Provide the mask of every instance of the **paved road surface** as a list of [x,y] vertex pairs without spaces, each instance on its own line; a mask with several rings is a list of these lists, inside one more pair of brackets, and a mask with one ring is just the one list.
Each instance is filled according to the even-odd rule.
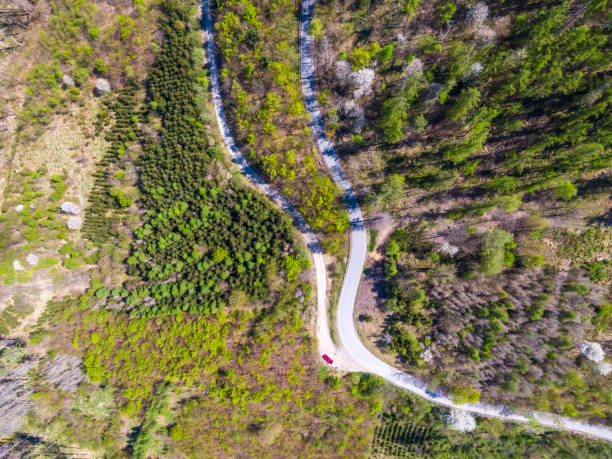
[[313,257],[317,286],[317,336],[319,352],[329,354],[340,369],[348,371],[366,371],[377,375],[396,385],[432,402],[500,419],[527,422],[533,419],[544,425],[587,434],[612,441],[612,430],[606,427],[593,425],[545,413],[530,412],[526,415],[513,413],[507,407],[482,404],[457,405],[444,394],[433,394],[427,390],[425,383],[385,363],[373,355],[361,342],[354,323],[354,302],[364,264],[367,246],[366,233],[360,208],[349,181],[345,175],[337,155],[325,134],[324,125],[316,99],[314,72],[313,42],[308,33],[314,7],[314,0],[303,0],[300,27],[301,78],[304,99],[315,140],[325,162],[338,186],[345,191],[345,199],[351,222],[351,249],[338,305],[338,321],[340,346],[336,347],[331,340],[327,315],[327,281],[323,254],[319,243],[303,217],[283,195],[270,185],[249,165],[236,146],[224,113],[219,83],[214,41],[214,32],[210,11],[210,0],[202,0],[202,27],[206,35],[206,46],[210,72],[211,89],[218,126],[223,140],[233,160],[244,174],[263,192],[292,217],[297,227],[304,237]]

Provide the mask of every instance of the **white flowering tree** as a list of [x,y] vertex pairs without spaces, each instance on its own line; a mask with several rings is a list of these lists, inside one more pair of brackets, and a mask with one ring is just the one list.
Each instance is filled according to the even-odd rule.
[[601,363],[604,360],[605,354],[600,344],[595,342],[584,341],[580,347],[582,354],[586,356],[590,360],[597,363]]
[[363,129],[366,123],[365,112],[362,106],[356,104],[354,100],[349,100],[343,104],[343,112],[354,120],[352,130],[356,133],[360,133]]
[[468,432],[472,431],[476,429],[476,420],[474,416],[466,411],[454,409],[451,409],[445,420],[448,426],[452,429],[459,432]]
[[403,74],[407,77],[405,78],[410,78],[414,76],[419,76],[423,74],[423,63],[419,58],[415,57],[405,66]]
[[350,63],[346,60],[339,60],[334,63],[334,75],[336,79],[341,85],[345,86],[349,83],[349,79],[351,72],[351,67]]
[[374,70],[367,68],[363,68],[350,74],[350,82],[355,88],[353,92],[354,99],[358,99],[366,95],[369,95],[372,91],[371,87],[375,76]]
[[468,12],[468,22],[475,26],[480,26],[484,24],[487,20],[489,15],[489,10],[487,5],[483,2],[479,2],[470,8]]

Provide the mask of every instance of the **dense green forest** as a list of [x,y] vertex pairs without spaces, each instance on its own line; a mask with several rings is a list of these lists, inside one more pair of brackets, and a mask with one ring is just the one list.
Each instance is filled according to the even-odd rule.
[[[603,187],[598,171],[609,169],[610,93],[608,82],[610,43],[605,24],[608,19],[606,2],[592,1],[583,7],[574,2],[508,2],[487,6],[484,2],[459,5],[451,1],[402,9],[401,1],[371,4],[367,2],[342,2],[320,8],[320,16],[334,20],[331,12],[346,8],[347,27],[332,26],[327,34],[319,28],[321,71],[318,76],[322,87],[329,88],[322,98],[332,104],[327,116],[337,118],[333,93],[341,99],[345,115],[330,124],[330,130],[337,131],[337,141],[347,153],[383,142],[382,151],[389,153],[387,176],[394,172],[403,174],[408,185],[438,193],[452,190],[455,195],[473,198],[483,195],[478,201],[481,212],[497,205],[505,209],[518,209],[524,196],[545,194],[567,202],[579,192],[592,195]],[[330,41],[342,48],[337,57],[330,56]],[[360,110],[365,118],[358,127],[355,113]],[[353,137],[345,135],[352,130],[359,132]],[[394,14],[381,14],[396,7]],[[348,39],[351,45],[346,49],[342,46]],[[355,30],[353,38],[346,33]]]
[[147,284],[131,291],[126,300],[127,306],[140,305],[151,297],[156,305],[147,307],[152,311],[165,313],[177,311],[208,312],[224,306],[229,298],[267,299],[268,295],[267,281],[276,277],[281,266],[286,268],[289,277],[296,276],[302,266],[308,266],[307,256],[289,253],[289,243],[291,238],[289,221],[254,192],[243,187],[238,180],[218,174],[216,180],[209,179],[212,158],[221,159],[219,147],[209,144],[201,133],[202,123],[209,115],[204,111],[205,75],[198,67],[202,65],[201,43],[197,36],[176,28],[174,21],[186,19],[170,17],[161,24],[166,38],[149,79],[150,107],[161,120],[160,141],[146,141],[139,159],[143,204],[147,211],[147,220],[135,233],[137,239],[127,262],[130,267],[128,273],[142,278]]
[[320,2],[311,30],[317,41],[319,101],[325,113],[328,133],[332,136],[376,230],[376,219],[390,213],[395,219],[383,229],[392,234],[379,250],[386,261],[371,266],[372,282],[382,281],[386,293],[374,314],[369,310],[364,324],[383,355],[427,379],[432,388],[442,387],[460,401],[501,400],[609,423],[611,411],[608,363],[587,358],[587,347],[609,350],[612,244],[610,195],[612,157],[610,153],[610,5],[601,1],[461,2],[451,0],[430,2],[368,1]]

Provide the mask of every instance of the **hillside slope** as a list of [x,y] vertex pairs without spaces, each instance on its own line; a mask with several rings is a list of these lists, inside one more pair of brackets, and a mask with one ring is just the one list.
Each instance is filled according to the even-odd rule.
[[[612,248],[610,244],[610,97],[608,9],[605,2],[508,2],[488,5],[483,2],[357,2],[321,2],[310,30],[317,38],[317,68],[319,99],[326,116],[326,124],[377,231],[401,228],[371,261],[358,311],[363,319],[359,329],[380,356],[428,379],[432,387],[443,386],[462,400],[508,401],[576,416],[608,420],[611,407],[607,398],[608,363],[586,357],[591,347],[609,349]],[[377,223],[382,212],[396,217],[390,228]],[[384,300],[374,289],[386,284]],[[382,271],[379,255],[386,257]]]

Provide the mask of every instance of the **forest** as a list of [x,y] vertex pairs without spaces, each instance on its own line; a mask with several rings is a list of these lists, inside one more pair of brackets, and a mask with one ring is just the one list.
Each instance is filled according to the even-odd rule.
[[256,2],[242,1],[217,1],[216,22],[218,52],[223,69],[220,75],[226,108],[232,122],[235,137],[254,165],[291,200],[304,215],[313,229],[328,234],[326,239],[333,248],[334,235],[342,234],[348,226],[348,218],[343,208],[342,196],[329,177],[312,140],[307,117],[301,95],[298,44],[298,21],[299,1]]
[[[385,272],[387,277],[387,328],[390,338],[388,345],[405,362],[420,369],[428,378],[432,387],[444,387],[458,399],[469,401],[505,399],[542,410],[551,410],[571,416],[585,416],[604,421],[610,416],[606,364],[591,361],[581,352],[580,343],[596,341],[597,335],[609,333],[612,323],[608,271],[604,278],[598,273],[578,265],[563,273],[548,266],[541,270],[527,267],[520,261],[513,267],[517,246],[510,233],[494,229],[484,236],[484,248],[468,253],[463,249],[460,255],[451,256],[428,241],[425,227],[416,224],[395,231],[390,238],[386,250]],[[594,251],[598,249],[587,234],[583,234],[581,242]],[[610,240],[610,234],[601,231],[595,237]]]
[[[610,168],[609,139],[609,88],[607,84],[609,37],[605,30],[606,2],[593,1],[582,7],[574,2],[546,2],[542,8],[535,8],[536,1],[521,7],[515,4],[488,6],[483,2],[455,5],[453,1],[430,7],[418,7],[403,15],[387,15],[387,26],[405,23],[409,26],[396,36],[390,36],[389,29],[371,19],[384,9],[400,8],[399,2],[384,2],[379,7],[358,1],[347,10],[358,9],[350,24],[361,31],[357,43],[350,49],[341,49],[335,60],[329,45],[347,40],[345,28],[331,27],[327,34],[320,33],[320,84],[329,91],[323,97],[329,104],[330,130],[338,128],[337,141],[348,152],[385,142],[381,149],[390,153],[388,175],[396,171],[405,176],[408,185],[435,193],[452,190],[460,196],[482,195],[477,203],[511,209],[520,207],[522,197],[546,192],[562,201],[570,201],[578,192],[593,193],[601,188],[598,172]],[[321,17],[331,13],[332,5],[321,8]],[[336,97],[341,103],[342,116],[338,117]],[[431,28],[441,32],[420,35]]]
[[[169,0],[161,5],[160,26],[165,36],[145,84],[132,80],[115,93],[104,97],[96,122],[109,147],[98,164],[90,204],[86,210],[83,234],[99,258],[89,260],[90,287],[83,293],[50,303],[25,340],[1,344],[0,363],[9,390],[19,391],[11,408],[22,429],[12,439],[22,452],[44,443],[54,450],[77,446],[97,457],[197,456],[204,450],[217,457],[235,455],[247,450],[263,457],[281,448],[315,457],[337,454],[361,455],[367,449],[372,413],[381,408],[371,400],[352,398],[351,388],[356,382],[320,372],[313,358],[310,326],[312,304],[308,257],[295,238],[290,221],[265,198],[233,174],[213,136],[197,10]],[[61,176],[54,179],[59,196],[66,191]],[[80,250],[71,241],[62,255]]]
[[128,261],[128,274],[142,278],[146,284],[132,290],[125,301],[127,306],[151,302],[146,311],[174,312],[178,309],[193,312],[213,312],[225,305],[229,299],[245,296],[252,300],[268,299],[267,283],[278,275],[278,269],[285,268],[290,271],[301,266],[308,267],[308,258],[290,251],[291,232],[289,220],[254,192],[247,189],[237,180],[219,173],[214,181],[209,178],[212,158],[220,159],[219,147],[210,144],[200,132],[204,116],[205,78],[198,66],[202,65],[201,43],[194,40],[195,35],[176,28],[173,22],[187,19],[170,16],[161,25],[166,37],[149,79],[150,106],[161,121],[160,141],[146,141],[139,159],[143,204],[147,210],[147,218],[143,226],[136,230],[136,238]]
[[[303,457],[610,457],[608,443],[530,424],[510,424],[427,403],[366,373],[344,373],[324,364],[316,350],[314,281],[309,256],[289,218],[237,172],[226,155],[214,122],[198,3],[190,0],[36,1],[20,47],[0,55],[7,68],[6,93],[0,106],[14,109],[7,135],[0,136],[0,164],[9,168],[0,185],[0,418],[0,456],[16,452],[22,456],[159,457],[275,457],[280,454]],[[608,424],[611,415],[612,247],[610,187],[609,5],[604,1],[565,1],[385,0],[320,0],[310,31],[316,38],[317,90],[326,126],[364,208],[371,243],[362,285],[380,284],[377,296],[362,290],[357,299],[358,327],[369,348],[388,362],[427,381],[429,391],[447,391],[459,403],[481,401],[533,408]],[[347,247],[348,219],[339,189],[333,184],[311,138],[300,89],[298,41],[299,0],[217,0],[213,5],[224,105],[238,144],[252,165],[295,204],[321,239],[331,280],[330,305],[337,305]]]
[[[383,292],[374,309],[365,307],[360,326],[378,350],[378,355],[426,379],[432,390],[439,388],[461,401],[501,401],[603,422],[610,420],[609,367],[612,269],[610,114],[610,9],[607,2],[540,1],[524,2],[440,1],[360,1],[320,2],[310,30],[317,42],[317,83],[326,124],[371,222],[372,250],[385,261],[371,261],[364,281],[382,284]],[[377,241],[378,233],[391,236]]]

